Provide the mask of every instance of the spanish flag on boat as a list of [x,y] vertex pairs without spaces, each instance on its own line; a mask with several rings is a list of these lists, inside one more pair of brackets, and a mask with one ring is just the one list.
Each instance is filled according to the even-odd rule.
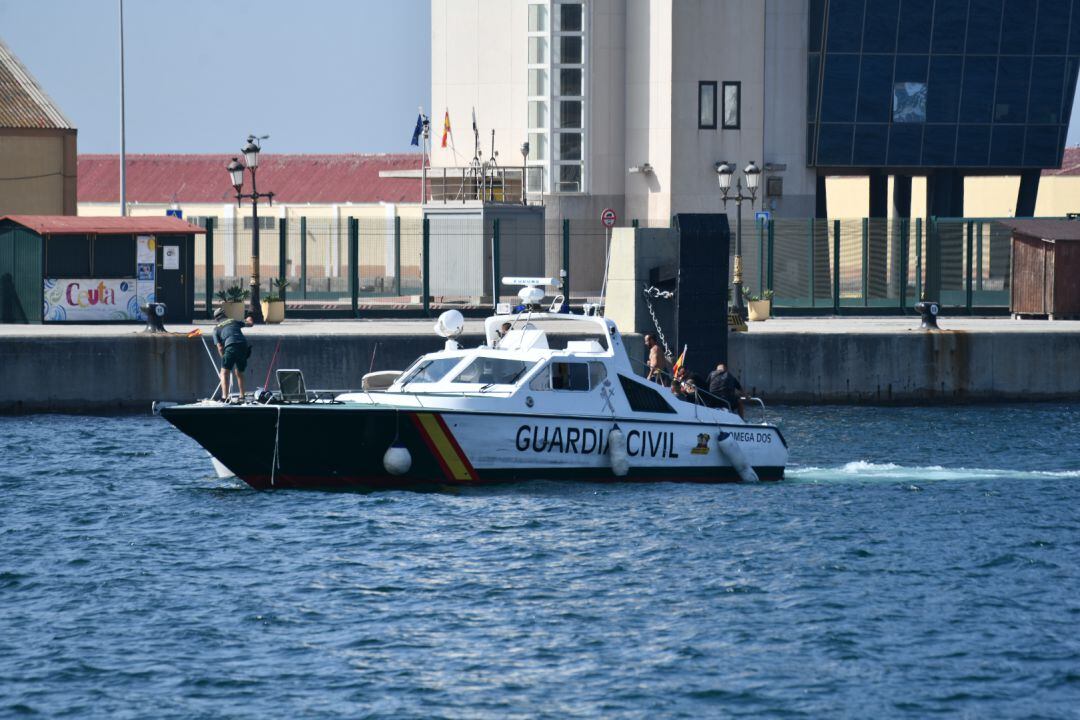
[[684,366],[685,361],[685,357],[687,350],[688,345],[684,345],[684,349],[674,364],[672,368],[672,376],[676,375],[680,369]]
[[443,132],[441,142],[441,147],[446,149],[448,137],[451,132],[451,127],[448,109],[446,109],[444,117]]

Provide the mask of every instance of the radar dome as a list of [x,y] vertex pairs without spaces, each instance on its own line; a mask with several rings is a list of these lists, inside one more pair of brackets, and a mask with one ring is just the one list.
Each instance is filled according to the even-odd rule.
[[444,312],[439,316],[433,330],[440,336],[446,338],[455,338],[463,332],[464,328],[464,317],[458,310],[452,309]]

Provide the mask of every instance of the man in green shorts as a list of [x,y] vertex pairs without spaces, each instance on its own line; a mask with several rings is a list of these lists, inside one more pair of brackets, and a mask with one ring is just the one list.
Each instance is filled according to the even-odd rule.
[[227,318],[223,309],[218,307],[213,316],[217,323],[213,332],[214,340],[222,360],[220,371],[220,387],[223,401],[229,401],[229,384],[230,371],[235,374],[239,393],[239,402],[243,402],[245,395],[243,374],[246,369],[247,361],[251,353],[251,349],[242,332],[243,327],[253,325],[252,319],[249,317],[243,322]]

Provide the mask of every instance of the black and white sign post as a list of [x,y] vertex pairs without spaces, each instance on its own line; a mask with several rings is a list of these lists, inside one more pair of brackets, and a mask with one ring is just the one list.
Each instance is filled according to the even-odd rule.
[[605,267],[601,297],[601,305],[606,304],[606,286],[608,275],[610,256],[611,231],[617,220],[617,215],[614,209],[610,208],[606,208],[601,212],[600,219],[602,224],[606,230],[605,263]]

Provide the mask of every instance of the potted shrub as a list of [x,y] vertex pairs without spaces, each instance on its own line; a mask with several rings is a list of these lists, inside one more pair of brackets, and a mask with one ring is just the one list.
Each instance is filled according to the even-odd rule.
[[751,321],[763,321],[768,319],[771,314],[771,300],[774,291],[768,290],[761,291],[760,295],[752,293],[749,288],[744,287],[743,290],[744,297],[747,302],[748,318]]
[[261,302],[264,319],[265,323],[279,323],[283,321],[285,312],[285,305],[284,294],[290,283],[289,279],[281,278],[271,278],[271,289],[267,295]]
[[241,280],[240,283],[229,287],[217,293],[216,296],[221,302],[221,306],[228,318],[241,321],[244,320],[245,303],[250,297],[250,290],[243,287]]

